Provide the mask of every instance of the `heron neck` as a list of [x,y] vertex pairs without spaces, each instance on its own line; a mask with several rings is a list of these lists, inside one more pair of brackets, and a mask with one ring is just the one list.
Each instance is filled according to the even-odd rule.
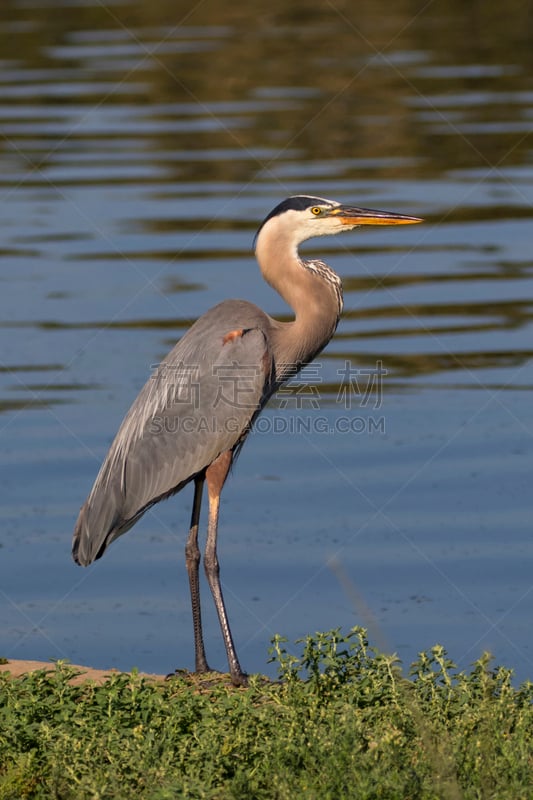
[[260,235],[257,243],[256,254],[263,277],[281,296],[294,311],[295,319],[290,322],[280,322],[273,319],[272,336],[274,356],[276,360],[278,377],[282,378],[287,368],[297,368],[311,361],[325,346],[334,334],[338,322],[340,311],[338,297],[331,285],[323,276],[307,267],[298,254],[297,242],[285,241],[280,237],[265,243]]

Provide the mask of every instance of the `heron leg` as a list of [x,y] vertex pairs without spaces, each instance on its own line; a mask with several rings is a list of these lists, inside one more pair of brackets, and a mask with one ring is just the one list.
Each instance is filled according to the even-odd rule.
[[195,671],[200,673],[211,671],[207,663],[203,639],[199,585],[199,565],[201,556],[198,544],[198,534],[201,504],[205,475],[203,474],[194,480],[194,496],[190,529],[185,549],[186,564],[189,580],[193,622],[195,650]]
[[232,451],[225,451],[206,469],[206,477],[209,505],[208,532],[204,560],[204,566],[207,578],[213,597],[218,615],[227,655],[232,682],[237,686],[246,684],[246,677],[241,668],[236,652],[230,628],[219,578],[219,565],[216,547],[217,543],[218,521],[221,492],[232,462]]

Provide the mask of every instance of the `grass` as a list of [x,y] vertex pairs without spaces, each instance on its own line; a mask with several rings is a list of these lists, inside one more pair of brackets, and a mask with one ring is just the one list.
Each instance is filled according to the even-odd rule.
[[75,800],[173,800],[177,798],[323,800],[379,798],[512,799],[533,798],[533,683],[513,688],[510,669],[491,669],[489,656],[478,660],[469,673],[458,672],[440,645],[421,655],[405,679],[396,658],[370,649],[364,629],[356,628],[343,637],[338,630],[307,637],[298,656],[290,654],[282,637],[272,641],[271,656],[278,666],[280,681],[273,683],[254,675],[247,689],[234,689],[220,676],[201,680],[193,676],[174,677],[160,685],[134,674],[113,675],[101,687],[91,683],[71,685],[74,669],[60,662],[52,672],[34,672],[18,680],[0,674],[0,800],[31,798]]

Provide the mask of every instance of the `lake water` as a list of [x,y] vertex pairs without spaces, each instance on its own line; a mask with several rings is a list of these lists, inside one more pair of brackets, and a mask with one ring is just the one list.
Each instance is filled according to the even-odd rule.
[[[159,671],[193,666],[192,630],[183,554],[192,497],[191,489],[158,506],[87,571],[70,560],[71,533],[79,510],[121,419],[149,373],[198,315],[223,298],[239,296],[257,303],[274,316],[290,319],[283,301],[262,281],[251,248],[256,226],[288,194],[305,193],[425,217],[425,225],[364,230],[308,243],[304,251],[326,259],[344,279],[346,309],[335,339],[290,394],[275,399],[246,446],[224,491],[219,550],[229,613],[241,661],[249,671],[267,671],[267,646],[275,632],[293,639],[314,631],[368,625],[373,643],[397,652],[407,666],[417,652],[440,642],[463,668],[488,649],[520,679],[533,678],[533,556],[532,519],[533,383],[533,132],[532,19],[528,4],[510,1],[504,9],[450,2],[373,4],[252,2],[236,4],[78,0],[5,0],[0,10],[0,359],[1,512],[0,555],[0,655]],[[211,602],[204,586],[204,611],[208,657],[215,667],[226,669],[224,652]]]

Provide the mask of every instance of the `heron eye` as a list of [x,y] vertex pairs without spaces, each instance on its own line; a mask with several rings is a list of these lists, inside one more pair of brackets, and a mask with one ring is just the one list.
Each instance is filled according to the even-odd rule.
[[311,208],[311,213],[316,216],[320,215],[322,213],[322,209],[319,207],[315,207]]

